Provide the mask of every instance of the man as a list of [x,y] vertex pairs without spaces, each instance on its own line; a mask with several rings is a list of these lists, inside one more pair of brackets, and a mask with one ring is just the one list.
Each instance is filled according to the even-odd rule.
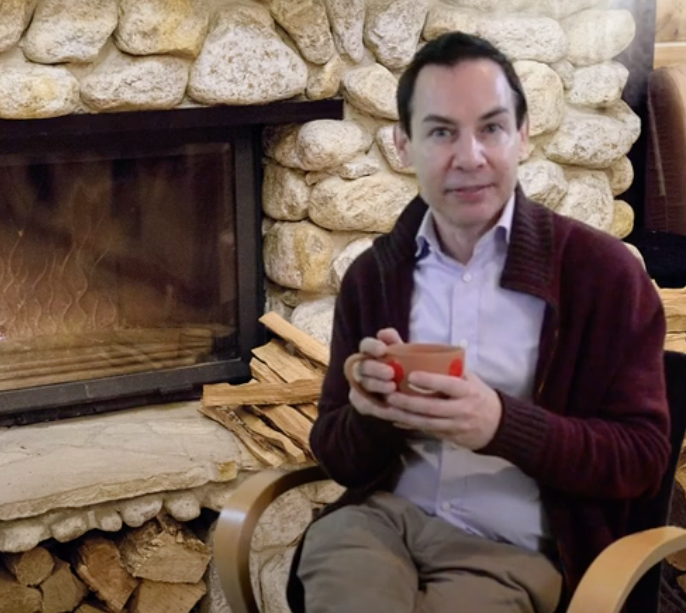
[[[518,161],[527,144],[527,106],[521,85],[509,61],[485,40],[452,32],[426,44],[400,79],[398,94],[400,124],[395,140],[402,159],[416,169],[421,196],[407,206],[393,230],[354,262],[344,279],[336,306],[330,363],[311,439],[313,453],[332,479],[349,488],[341,500],[308,528],[290,588],[291,605],[298,611],[302,584],[306,613],[430,613],[553,612],[563,596],[572,592],[591,561],[611,542],[624,534],[628,501],[657,492],[669,456],[668,419],[662,362],[665,322],[660,300],[638,261],[618,240],[529,201],[517,187]],[[442,398],[410,397],[396,391],[392,369],[379,360],[389,345],[406,340],[461,345],[466,348],[466,371],[462,378],[415,372],[410,383],[442,393]],[[359,350],[369,355],[358,370],[361,385],[384,402],[381,407],[349,388],[341,369],[345,358]]]

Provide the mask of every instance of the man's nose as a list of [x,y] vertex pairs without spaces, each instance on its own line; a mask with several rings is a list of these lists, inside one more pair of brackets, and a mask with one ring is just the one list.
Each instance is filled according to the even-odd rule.
[[469,135],[465,134],[454,143],[453,160],[453,166],[465,170],[472,170],[481,167],[485,162],[485,158],[483,145],[479,140],[476,135]]

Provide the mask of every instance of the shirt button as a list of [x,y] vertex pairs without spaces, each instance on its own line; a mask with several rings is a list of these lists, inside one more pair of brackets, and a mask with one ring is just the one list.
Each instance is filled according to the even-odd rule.
[[466,283],[468,283],[472,280],[472,276],[470,273],[466,273],[462,276],[462,280]]
[[442,510],[446,511],[447,512],[451,510],[451,506],[450,502],[446,502],[448,501],[444,502],[441,505]]

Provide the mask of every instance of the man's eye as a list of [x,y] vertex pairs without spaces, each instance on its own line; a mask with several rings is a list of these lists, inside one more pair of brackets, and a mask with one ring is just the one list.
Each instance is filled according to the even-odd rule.
[[450,136],[451,132],[449,129],[445,128],[433,128],[435,129],[431,130],[430,135],[434,137],[442,138]]
[[484,128],[485,133],[495,133],[501,130],[501,128],[500,124],[494,123],[489,123],[491,124],[487,124]]

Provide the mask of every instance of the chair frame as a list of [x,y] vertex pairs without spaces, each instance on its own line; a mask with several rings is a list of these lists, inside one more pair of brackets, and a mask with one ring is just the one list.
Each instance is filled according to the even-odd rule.
[[[222,588],[233,613],[260,613],[253,590],[250,573],[250,544],[258,521],[269,505],[278,497],[289,490],[302,485],[328,478],[318,465],[292,471],[264,470],[251,476],[238,487],[221,513],[214,533],[214,560]],[[686,548],[686,529],[674,526],[666,526],[642,531],[621,538],[604,550],[594,561],[583,577],[565,613],[619,613],[635,585],[653,566],[668,556]]]

